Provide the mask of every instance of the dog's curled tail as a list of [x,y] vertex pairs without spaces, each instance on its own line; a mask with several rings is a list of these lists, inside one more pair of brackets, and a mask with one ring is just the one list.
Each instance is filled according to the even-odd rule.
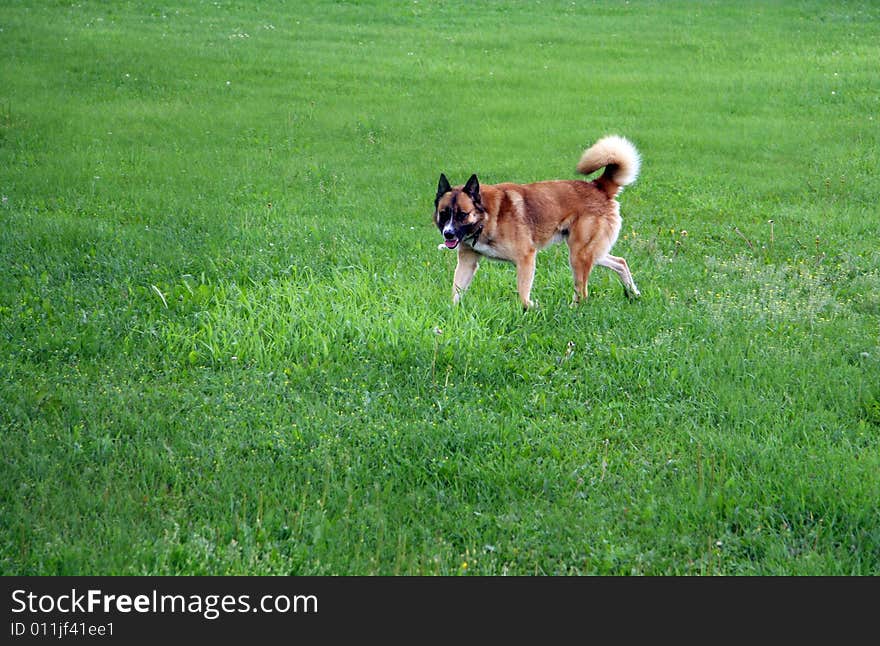
[[576,168],[577,172],[586,175],[604,167],[605,171],[595,182],[611,197],[616,196],[621,187],[633,183],[638,175],[641,163],[640,155],[635,147],[628,139],[615,135],[610,135],[600,139],[592,146],[584,151]]

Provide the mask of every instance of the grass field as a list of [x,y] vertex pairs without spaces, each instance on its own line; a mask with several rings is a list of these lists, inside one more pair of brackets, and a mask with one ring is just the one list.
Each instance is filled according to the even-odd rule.
[[[2,2],[0,17],[0,570],[5,574],[583,574],[880,575],[880,82],[880,7],[874,2],[364,2]],[[458,309],[449,303],[455,253],[440,251],[430,212],[440,171],[459,184],[475,171],[484,183],[572,178],[581,150],[608,132],[630,137],[644,156],[642,175],[620,197],[625,224],[615,252],[627,258],[643,297],[627,302],[613,272],[598,268],[590,280],[590,301],[571,309],[571,278],[564,244],[540,253],[530,312],[520,310],[512,265],[485,262]]]

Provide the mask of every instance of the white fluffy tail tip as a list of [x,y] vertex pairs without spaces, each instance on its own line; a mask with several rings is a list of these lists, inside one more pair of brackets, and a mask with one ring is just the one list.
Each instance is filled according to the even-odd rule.
[[617,166],[611,179],[619,186],[625,186],[634,182],[638,176],[641,164],[641,158],[634,144],[627,139],[617,135],[610,135],[600,139],[583,153],[577,167],[578,173],[589,174],[599,169],[612,164]]

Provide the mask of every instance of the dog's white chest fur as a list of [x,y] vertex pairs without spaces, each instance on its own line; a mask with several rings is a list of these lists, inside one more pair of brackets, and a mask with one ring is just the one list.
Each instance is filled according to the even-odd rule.
[[478,253],[484,256],[497,259],[507,259],[507,257],[495,246],[484,243],[476,240],[471,247]]

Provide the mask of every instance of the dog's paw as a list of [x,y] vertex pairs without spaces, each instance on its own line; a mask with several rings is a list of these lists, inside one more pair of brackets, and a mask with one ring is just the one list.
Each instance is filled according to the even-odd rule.
[[587,301],[587,297],[581,295],[575,292],[569,305],[571,308],[575,308]]

